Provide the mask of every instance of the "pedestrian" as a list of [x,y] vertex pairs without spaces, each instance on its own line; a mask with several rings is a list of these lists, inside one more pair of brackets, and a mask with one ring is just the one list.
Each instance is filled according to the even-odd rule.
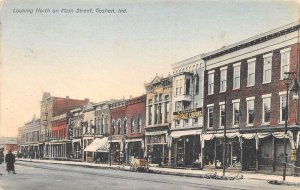
[[13,156],[11,149],[9,152],[5,157],[5,161],[7,165],[7,167],[8,175],[12,170],[13,174],[16,174],[14,166],[15,158],[14,154]]
[[[0,166],[4,161],[4,155],[2,147],[0,150]],[[1,172],[0,175],[3,175]]]

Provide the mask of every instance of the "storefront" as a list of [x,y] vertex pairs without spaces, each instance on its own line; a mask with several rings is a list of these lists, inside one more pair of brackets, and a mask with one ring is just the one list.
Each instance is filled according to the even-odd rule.
[[105,138],[98,138],[94,139],[94,141],[84,149],[84,152],[86,152],[86,156],[85,160],[88,162],[106,163],[108,162],[108,152],[109,154],[108,147],[108,137],[103,137]]
[[125,162],[126,161],[125,159],[126,157],[124,149],[125,149],[124,144],[125,144],[124,137],[121,135],[113,135],[111,138],[110,143],[109,141],[110,145],[111,163],[114,164],[121,164]]
[[149,132],[146,132],[146,138],[147,150],[146,150],[148,158],[149,158],[149,162],[152,164],[166,165],[168,162],[168,154],[167,137],[167,130],[163,131]]
[[140,158],[138,159],[144,158],[144,143],[142,138],[138,138],[134,139],[126,139],[126,144],[125,148],[126,156],[126,162],[127,164],[130,163],[131,158]]
[[82,140],[80,139],[73,139],[72,142],[72,148],[73,146],[72,151],[73,149],[72,157],[70,158],[75,159],[82,159]]
[[201,162],[201,152],[200,135],[202,131],[200,130],[186,130],[182,131],[173,131],[171,132],[172,150],[171,159],[172,165],[177,166],[179,166],[192,167]]

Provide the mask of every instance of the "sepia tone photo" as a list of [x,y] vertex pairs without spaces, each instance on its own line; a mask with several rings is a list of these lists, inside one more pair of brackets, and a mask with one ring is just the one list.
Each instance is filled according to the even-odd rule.
[[115,0],[0,0],[0,35],[0,190],[75,190],[110,189],[162,190],[225,189],[235,190],[284,189],[300,189],[300,2],[296,0],[240,0],[211,1],[205,0]]

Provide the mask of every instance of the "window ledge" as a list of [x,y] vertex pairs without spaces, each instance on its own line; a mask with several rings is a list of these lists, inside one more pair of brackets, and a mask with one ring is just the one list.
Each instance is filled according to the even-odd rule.
[[238,88],[234,88],[231,90],[236,90],[240,89],[240,87]]
[[253,127],[255,125],[253,124],[248,124],[245,126],[249,127]]
[[256,85],[248,85],[245,87],[254,87]]
[[272,82],[270,81],[266,81],[268,82],[264,82],[261,84],[270,84]]
[[264,122],[262,123],[260,124],[262,125],[270,125],[270,122]]

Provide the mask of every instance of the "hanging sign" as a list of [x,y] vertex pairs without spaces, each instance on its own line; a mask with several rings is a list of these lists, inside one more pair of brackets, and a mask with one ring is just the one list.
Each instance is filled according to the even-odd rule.
[[185,110],[183,111],[173,112],[173,119],[175,120],[186,119],[193,118],[197,118],[202,116],[202,108],[196,108],[194,109]]

